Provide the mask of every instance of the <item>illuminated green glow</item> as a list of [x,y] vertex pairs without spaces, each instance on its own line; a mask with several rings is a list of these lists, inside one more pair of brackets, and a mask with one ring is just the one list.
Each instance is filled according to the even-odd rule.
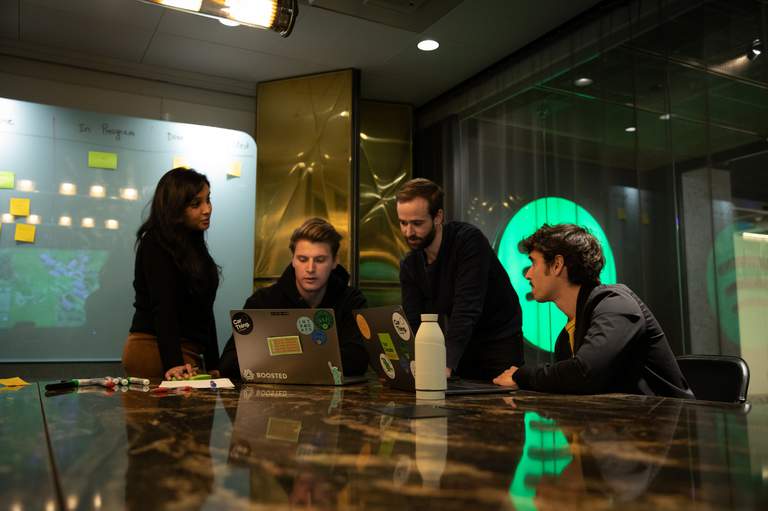
[[555,427],[557,422],[543,418],[535,412],[525,412],[524,418],[525,434],[525,441],[522,454],[515,471],[509,490],[509,497],[517,511],[533,511],[537,509],[534,500],[536,493],[536,487],[531,485],[539,481],[543,475],[559,476],[572,460],[569,443],[561,430]]
[[603,229],[591,214],[574,202],[559,197],[546,197],[532,201],[521,208],[510,220],[501,237],[498,247],[498,257],[509,276],[510,280],[520,299],[523,315],[523,334],[528,341],[543,350],[553,352],[556,339],[566,322],[566,316],[552,303],[538,303],[526,297],[530,292],[530,285],[524,277],[524,273],[530,265],[527,254],[521,254],[517,247],[519,241],[531,235],[545,223],[550,224],[571,223],[585,227],[596,237],[602,246],[606,263],[600,275],[601,282],[605,284],[616,284],[616,273],[614,256]]

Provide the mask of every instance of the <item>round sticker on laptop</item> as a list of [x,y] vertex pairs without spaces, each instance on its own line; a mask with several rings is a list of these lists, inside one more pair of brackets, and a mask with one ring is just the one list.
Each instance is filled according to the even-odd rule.
[[314,321],[318,328],[324,330],[329,330],[333,325],[333,315],[327,311],[323,310],[319,310],[314,316]]
[[247,335],[252,331],[253,327],[253,323],[250,317],[246,313],[242,312],[238,312],[233,315],[231,320],[233,328],[238,334],[243,335]]
[[320,330],[317,330],[311,333],[311,337],[314,343],[318,345],[322,345],[326,343],[327,339],[327,336],[325,332]]
[[405,341],[408,341],[411,337],[411,331],[408,323],[406,319],[403,315],[398,312],[394,312],[392,315],[392,319],[393,325],[399,337]]
[[380,357],[380,363],[383,370],[387,376],[391,379],[395,379],[395,369],[392,363],[385,353],[381,353],[379,359]]
[[366,320],[361,314],[356,314],[356,322],[359,329],[361,333],[365,339],[370,340],[371,338],[371,333],[370,328]]
[[315,326],[311,318],[307,316],[302,316],[297,319],[296,325],[299,332],[305,335],[309,335],[315,330]]

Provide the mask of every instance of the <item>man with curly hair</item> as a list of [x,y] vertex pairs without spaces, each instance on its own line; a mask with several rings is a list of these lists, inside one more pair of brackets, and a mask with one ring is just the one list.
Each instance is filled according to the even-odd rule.
[[545,225],[519,243],[520,252],[528,254],[531,264],[525,276],[531,285],[533,298],[539,302],[553,302],[567,317],[568,321],[555,343],[555,363],[533,366],[511,367],[494,379],[496,384],[546,392],[579,394],[624,393],[696,399],[680,370],[663,331],[651,312],[635,293],[623,284],[602,285],[598,279],[605,262],[599,241],[584,228],[573,224]]

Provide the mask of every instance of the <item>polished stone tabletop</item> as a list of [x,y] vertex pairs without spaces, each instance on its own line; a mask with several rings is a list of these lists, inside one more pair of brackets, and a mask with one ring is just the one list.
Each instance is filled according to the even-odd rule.
[[450,397],[443,406],[471,412],[447,417],[412,419],[381,413],[380,407],[394,409],[416,402],[410,394],[384,389],[376,382],[340,388],[300,386],[249,385],[230,390],[198,390],[159,395],[137,388],[114,392],[96,388],[46,395],[42,384],[0,394],[0,489],[0,510],[111,509],[328,509],[509,510],[586,509],[768,509],[768,400],[758,399],[746,406],[620,395],[581,397],[519,392],[507,395]]

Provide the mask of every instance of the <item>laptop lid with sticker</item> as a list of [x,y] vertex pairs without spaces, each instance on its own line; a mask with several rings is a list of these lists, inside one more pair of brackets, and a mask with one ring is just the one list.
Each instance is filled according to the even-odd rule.
[[244,382],[255,383],[280,383],[342,385],[344,381],[334,313],[332,309],[250,309],[246,310],[231,310],[230,316],[241,374]]
[[409,325],[401,306],[386,306],[352,311],[368,352],[370,365],[374,368],[386,385],[402,390],[415,390],[415,384],[413,375],[415,346],[414,345],[414,335]]

